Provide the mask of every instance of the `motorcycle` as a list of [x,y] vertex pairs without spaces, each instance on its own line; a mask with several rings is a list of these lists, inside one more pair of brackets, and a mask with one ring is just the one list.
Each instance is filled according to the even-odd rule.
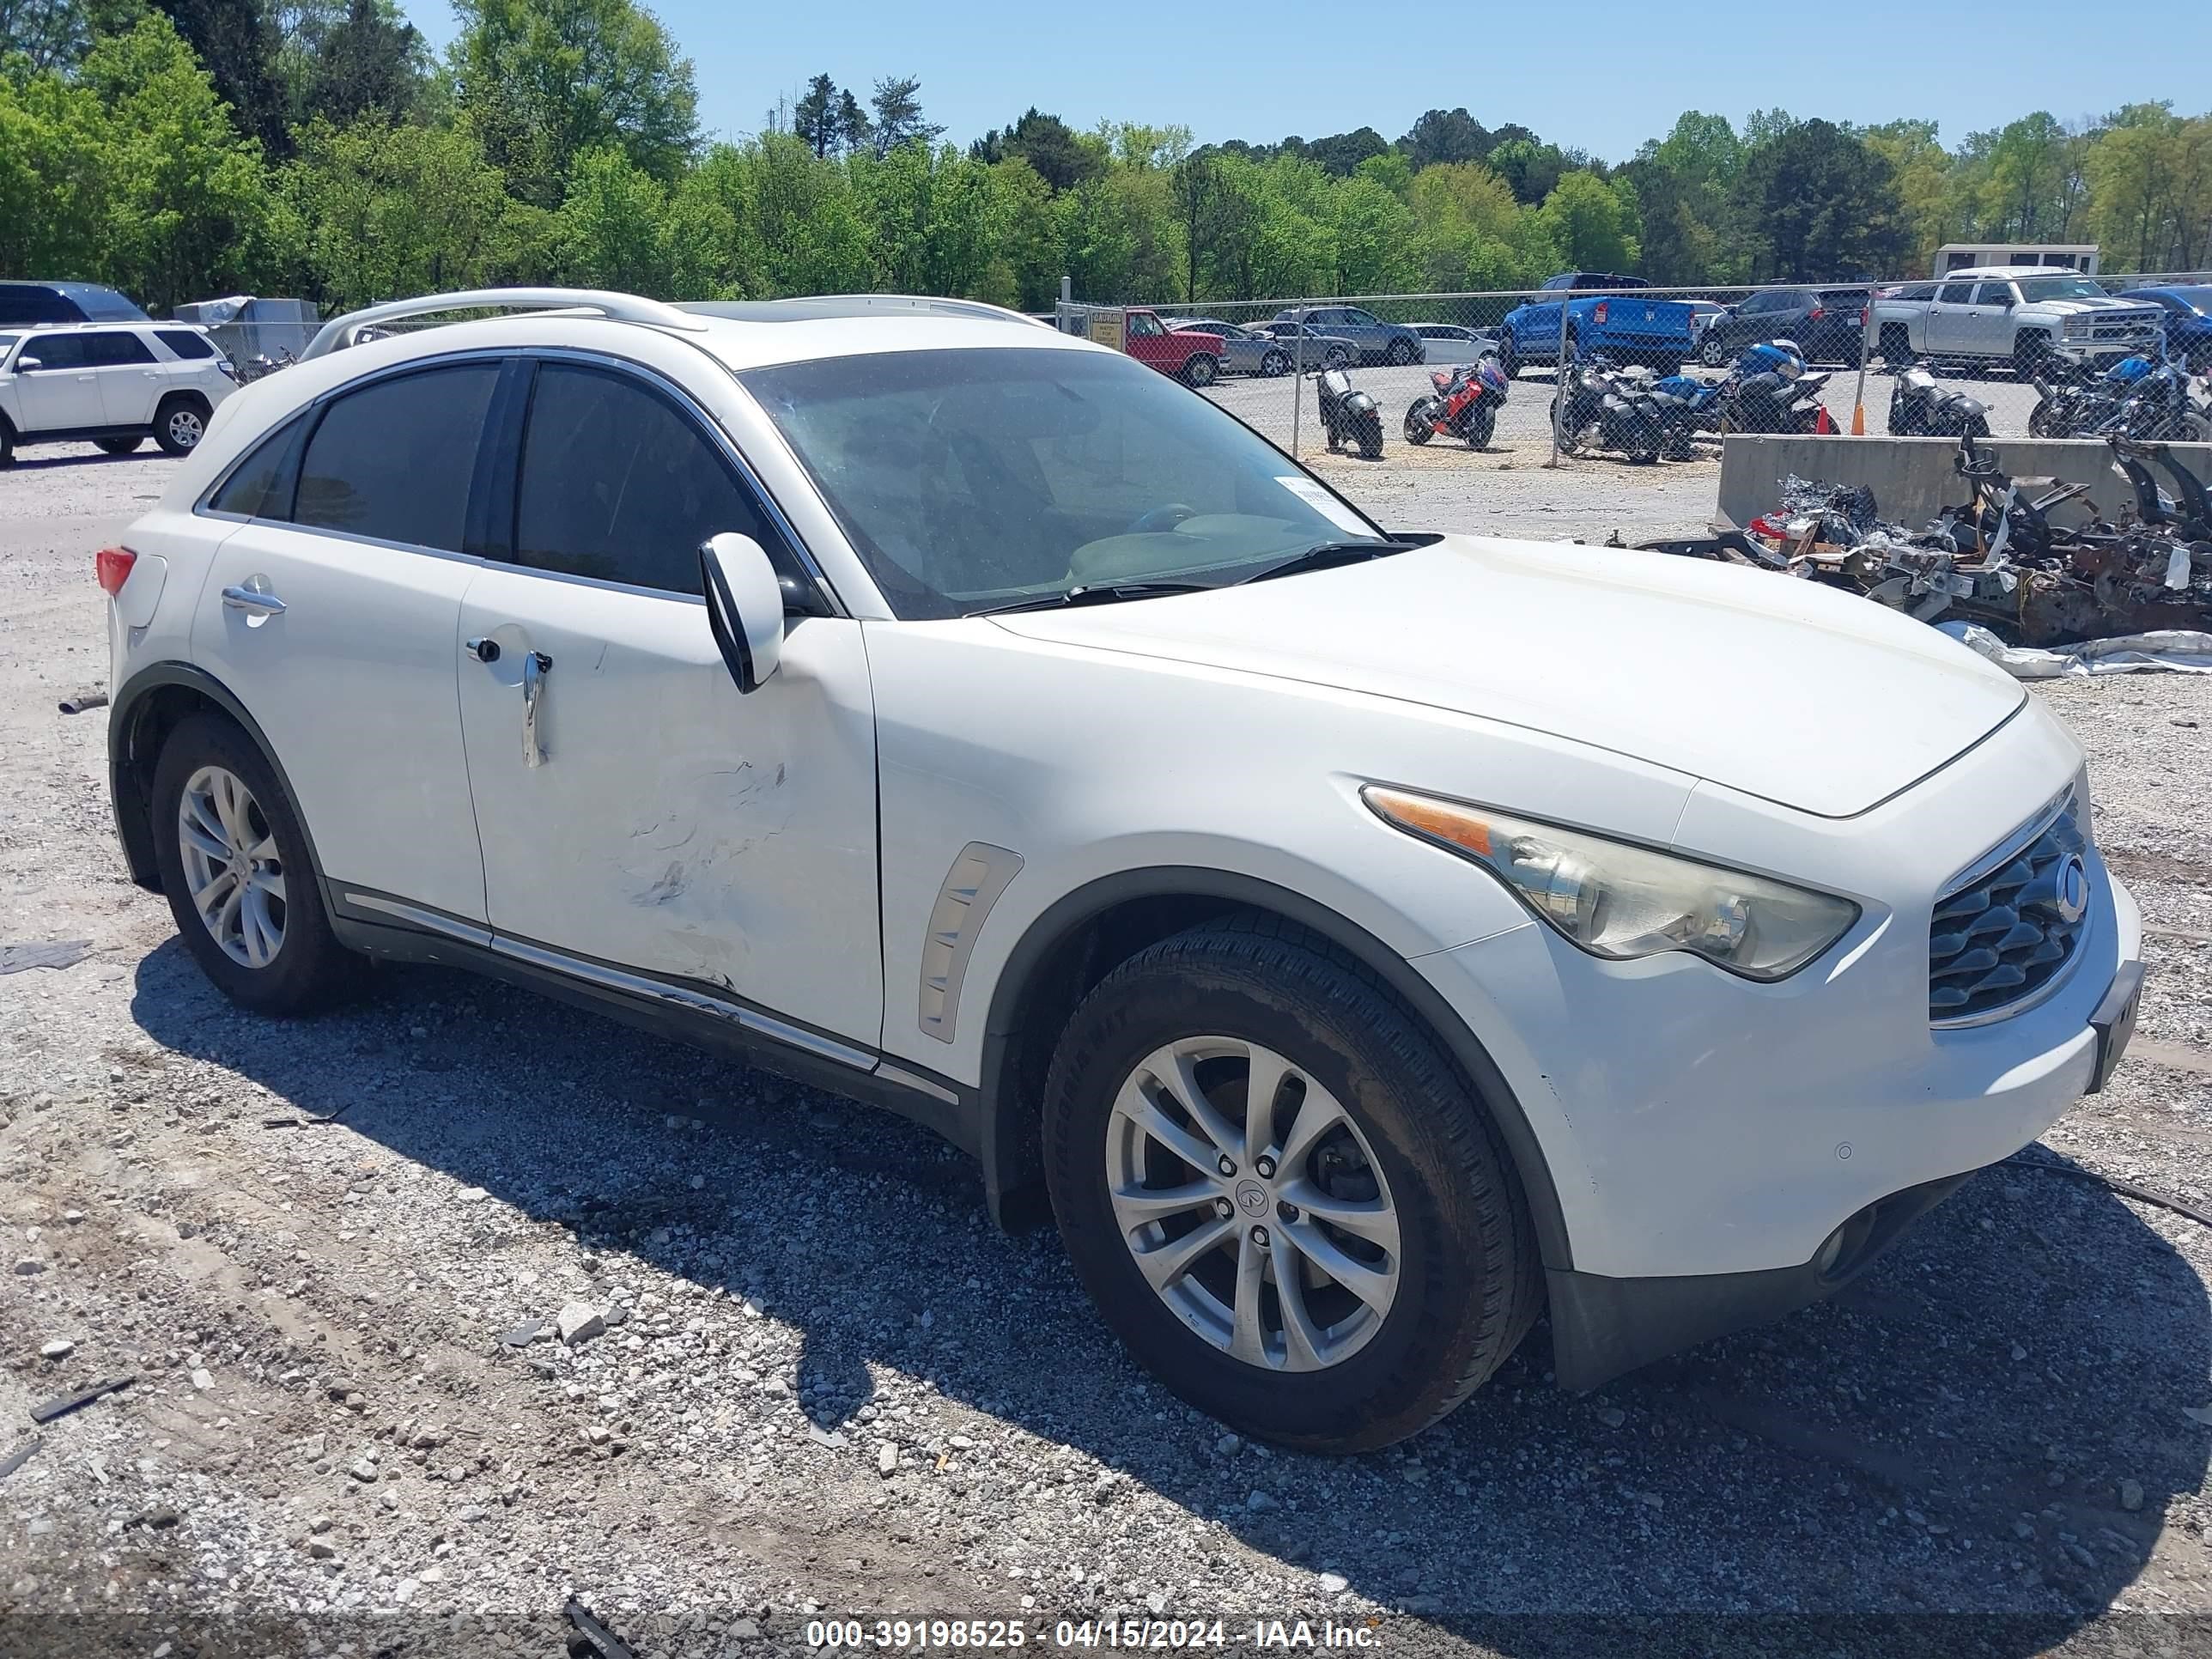
[[1752,347],[1740,356],[1724,384],[1723,418],[1727,430],[1759,434],[1809,434],[1820,431],[1826,417],[1820,395],[1831,376],[1827,372],[1807,374],[1802,353],[1792,340],[1776,339]]
[[1476,451],[1488,447],[1493,435],[1498,410],[1506,400],[1509,381],[1498,356],[1486,353],[1473,362],[1458,365],[1449,372],[1433,370],[1430,376],[1436,392],[1415,399],[1406,410],[1402,429],[1407,443],[1424,446],[1433,436],[1458,437]]
[[1668,443],[1659,406],[1650,392],[1649,378],[1640,380],[1617,368],[1603,353],[1589,353],[1571,362],[1564,374],[1561,392],[1552,405],[1562,449],[1571,453],[1585,447],[1618,451],[1638,463],[1656,462]]
[[1355,446],[1363,459],[1377,459],[1382,454],[1382,429],[1377,406],[1370,394],[1355,387],[1343,368],[1326,368],[1316,378],[1318,412],[1330,452],[1339,452],[1348,443]]
[[258,354],[240,365],[238,377],[242,384],[250,383],[290,365],[295,361],[289,349],[279,346],[273,357],[266,353]]
[[1926,369],[1915,365],[1904,370],[1894,380],[1887,417],[1887,429],[1892,435],[1985,438],[1991,435],[1984,404],[1943,386]]
[[2212,441],[2212,411],[2183,359],[2159,361],[2140,356],[2124,359],[2100,375],[2085,369],[2067,370],[2033,378],[2039,400],[2028,422],[2030,434],[2038,437],[2121,437],[2142,442]]

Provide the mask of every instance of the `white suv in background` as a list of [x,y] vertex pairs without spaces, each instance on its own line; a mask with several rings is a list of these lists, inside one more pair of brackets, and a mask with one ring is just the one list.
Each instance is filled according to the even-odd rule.
[[[1241,423],[1129,357],[978,304],[873,297],[672,307],[620,295],[518,289],[405,301],[331,323],[297,367],[242,389],[98,576],[112,599],[111,788],[124,851],[214,984],[245,1007],[289,1014],[343,991],[362,956],[459,964],[536,987],[909,1115],[975,1155],[1000,1220],[1049,1209],[1104,1322],[1171,1388],[1228,1423],[1287,1444],[1345,1451],[1389,1443],[1449,1412],[1508,1358],[1548,1301],[1556,1374],[1576,1389],[1841,1285],[1970,1172],[2014,1152],[2105,1079],[2129,1038],[2142,972],[2136,908],[2094,848],[2082,752],[2042,701],[1934,629],[1827,588],[1654,553],[1385,530]],[[499,304],[548,308],[329,348],[375,323]]]
[[170,455],[185,455],[198,445],[214,410],[237,387],[232,366],[203,330],[184,325],[147,322],[0,328],[0,465],[6,465],[20,445],[89,441],[111,454],[130,453],[150,436]]

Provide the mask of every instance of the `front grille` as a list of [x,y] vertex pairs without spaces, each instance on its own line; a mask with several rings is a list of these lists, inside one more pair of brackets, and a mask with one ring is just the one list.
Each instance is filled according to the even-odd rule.
[[1984,1018],[2035,995],[2070,961],[2086,927],[2088,894],[2083,859],[2087,845],[2080,821],[2084,808],[2078,791],[2069,790],[2057,807],[2024,827],[2026,839],[1938,900],[1932,916],[1929,945],[1929,1017],[1941,1024]]

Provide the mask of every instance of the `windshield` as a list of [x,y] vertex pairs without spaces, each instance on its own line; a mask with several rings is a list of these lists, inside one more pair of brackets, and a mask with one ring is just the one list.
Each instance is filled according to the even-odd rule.
[[993,347],[848,356],[745,371],[738,377],[782,432],[896,612],[902,619],[945,618],[1085,588],[1156,582],[1228,583],[1311,547],[1348,538],[1384,540],[1374,526],[1235,419],[1152,368],[1115,354],[1068,349]]
[[[2212,286],[2193,286],[2168,290],[2184,307],[2199,316],[2212,316]],[[4,353],[4,346],[0,346],[0,353]]]
[[2028,303],[2057,300],[2102,299],[2108,297],[2104,288],[2085,277],[2033,277],[2019,279],[2017,285],[2024,301]]

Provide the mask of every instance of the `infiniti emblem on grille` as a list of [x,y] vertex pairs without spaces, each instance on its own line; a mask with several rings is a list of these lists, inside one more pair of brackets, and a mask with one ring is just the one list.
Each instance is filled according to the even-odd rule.
[[2084,863],[2079,854],[2069,854],[2055,873],[2055,898],[2052,907],[2061,921],[2069,924],[2080,921],[2088,906],[2088,884]]

